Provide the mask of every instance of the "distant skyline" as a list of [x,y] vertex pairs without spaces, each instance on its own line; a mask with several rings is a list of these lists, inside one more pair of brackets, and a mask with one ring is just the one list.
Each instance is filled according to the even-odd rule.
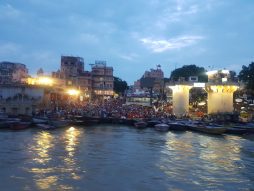
[[20,62],[26,64],[30,74],[35,74],[40,67],[47,73],[58,70],[60,66],[61,55],[68,55],[84,57],[85,63],[85,70],[90,70],[90,64],[97,60],[105,60],[109,66],[113,66],[115,75],[131,84],[142,76],[146,70],[150,70],[160,64],[165,76],[169,77],[172,70],[184,65],[195,64],[210,69],[220,69],[224,68],[236,71],[238,73],[243,65],[247,65],[254,61],[254,0],[248,0],[146,0],[132,0],[124,1],[112,0],[106,1],[84,0],[28,0],[24,1],[16,0],[0,0],[0,24],[1,28],[0,43],[0,61]]

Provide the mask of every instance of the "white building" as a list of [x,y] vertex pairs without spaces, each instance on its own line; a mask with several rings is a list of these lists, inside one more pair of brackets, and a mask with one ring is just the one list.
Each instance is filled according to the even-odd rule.
[[2,112],[9,114],[17,115],[20,114],[31,115],[34,110],[38,107],[40,103],[42,103],[44,96],[44,88],[35,86],[15,85],[1,85],[0,88],[0,108]]

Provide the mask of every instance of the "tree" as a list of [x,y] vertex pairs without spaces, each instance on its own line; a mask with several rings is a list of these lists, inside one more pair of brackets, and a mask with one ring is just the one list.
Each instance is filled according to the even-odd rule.
[[247,89],[252,90],[254,90],[254,62],[250,62],[252,63],[248,65],[250,66],[246,66],[244,65],[242,66],[242,70],[240,72],[238,76],[239,78],[239,80],[244,81],[242,82],[246,83],[246,85]]
[[206,82],[208,81],[206,73],[206,71],[203,67],[199,67],[195,65],[184,65],[183,67],[175,69],[175,70],[171,72],[171,74],[170,79],[174,81],[180,80],[178,79],[182,77],[186,80],[191,76],[198,76],[198,81],[201,82]]
[[125,90],[129,89],[128,88],[127,82],[122,80],[123,79],[117,78],[119,77],[114,77],[114,91],[119,94],[123,94]]

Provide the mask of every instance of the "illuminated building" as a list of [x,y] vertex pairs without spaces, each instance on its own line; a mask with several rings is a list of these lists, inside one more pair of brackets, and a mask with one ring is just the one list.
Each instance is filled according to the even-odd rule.
[[5,113],[10,114],[16,115],[20,114],[31,115],[33,111],[40,106],[40,105],[43,101],[44,97],[44,92],[45,92],[43,87],[36,86],[22,85],[1,85],[0,88],[0,110]]
[[92,72],[91,70],[92,78],[92,89],[95,96],[113,96],[114,92],[113,90],[114,86],[113,69],[113,67],[109,67],[107,66],[105,61],[95,61],[95,64],[92,65]]

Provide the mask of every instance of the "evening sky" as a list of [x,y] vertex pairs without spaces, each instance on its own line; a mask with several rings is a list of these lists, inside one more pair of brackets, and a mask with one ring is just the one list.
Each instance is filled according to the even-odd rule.
[[153,68],[160,64],[167,78],[172,70],[183,65],[192,64],[203,66],[208,70],[226,68],[239,72],[243,64],[247,65],[254,60],[254,0],[143,0],[111,0],[105,1],[91,0],[0,0],[0,61],[7,61],[20,62],[26,64],[31,74],[35,74],[38,69],[42,68],[47,72],[56,71],[60,66],[60,55],[68,55],[84,57],[85,63],[85,69],[90,70],[90,64],[97,60],[106,60],[108,65],[114,67],[114,75],[119,77],[131,84],[143,75],[144,71]]

